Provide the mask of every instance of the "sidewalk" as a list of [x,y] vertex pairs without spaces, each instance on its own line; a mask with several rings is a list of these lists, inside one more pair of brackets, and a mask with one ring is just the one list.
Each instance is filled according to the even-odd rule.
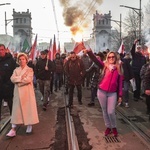
[[[74,106],[71,110],[71,114],[78,114],[82,123],[84,129],[87,134],[87,138],[89,139],[89,144],[93,147],[92,150],[135,150],[133,149],[139,150],[143,149],[148,150],[148,148],[144,142],[135,134],[127,124],[123,122],[117,114],[117,127],[119,134],[118,138],[120,142],[107,143],[104,137],[104,132],[106,128],[104,124],[102,113],[98,100],[95,100],[95,106],[91,107],[88,107],[88,103],[90,102],[90,91],[83,87],[83,105],[79,105],[76,95],[77,95],[76,90],[74,93]],[[17,130],[17,136],[13,138],[9,138],[4,135],[9,131],[10,127],[6,129],[0,136],[0,150],[10,150],[41,149],[50,150],[52,146],[51,146],[55,141],[55,131],[57,128],[57,112],[58,108],[64,106],[63,90],[57,92],[53,94],[49,105],[47,111],[43,111],[42,108],[41,93],[36,89],[36,95],[38,103],[38,111],[40,123],[33,126],[33,133],[29,135],[25,133],[27,127],[23,126],[19,126]],[[122,107],[116,108],[121,110],[125,114],[128,116],[138,116],[138,123],[141,128],[143,128],[149,132],[150,128],[150,123],[146,114],[146,104],[142,101],[136,102],[132,100],[132,97],[130,97],[129,108]],[[144,120],[139,120],[142,118]]]
[[55,94],[52,95],[51,100],[48,107],[47,111],[43,111],[42,109],[42,105],[41,96],[40,92],[36,90],[36,95],[38,103],[38,110],[39,118],[40,122],[37,124],[33,126],[33,131],[30,135],[25,132],[26,131],[26,127],[22,125],[17,128],[17,133],[16,137],[12,138],[7,137],[5,136],[8,131],[9,131],[10,127],[3,132],[4,133],[0,135],[0,150],[15,150],[34,149],[50,149],[50,145],[54,143],[53,142],[55,135],[55,129],[57,112],[57,108],[62,105],[59,100],[59,99],[61,96],[62,98],[61,93]]

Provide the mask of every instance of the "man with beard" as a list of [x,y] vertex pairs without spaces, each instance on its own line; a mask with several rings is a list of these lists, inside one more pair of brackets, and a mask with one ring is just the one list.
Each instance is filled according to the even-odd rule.
[[72,107],[73,105],[73,94],[75,86],[77,89],[78,95],[77,93],[78,99],[78,101],[81,106],[82,104],[82,88],[81,84],[83,83],[83,79],[85,74],[85,70],[84,65],[82,61],[79,57],[76,56],[75,52],[71,52],[70,55],[70,59],[66,62],[65,69],[65,73],[68,79],[69,91],[69,102],[68,107]]

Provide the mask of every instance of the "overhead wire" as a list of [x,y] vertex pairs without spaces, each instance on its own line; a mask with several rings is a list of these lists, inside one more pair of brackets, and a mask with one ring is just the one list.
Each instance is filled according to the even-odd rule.
[[53,9],[55,22],[56,24],[56,28],[58,36],[58,43],[59,41],[59,31],[58,26],[56,13],[55,8],[54,0],[51,0]]
[[[83,18],[82,18],[82,20],[80,21],[79,26],[82,25],[82,24],[86,18],[89,14],[92,9],[95,5],[96,4],[96,0],[92,0],[92,2],[89,4],[89,6],[86,11]],[[95,2],[94,1],[95,1]],[[94,2],[94,3],[93,2]],[[92,3],[93,3],[93,4]]]

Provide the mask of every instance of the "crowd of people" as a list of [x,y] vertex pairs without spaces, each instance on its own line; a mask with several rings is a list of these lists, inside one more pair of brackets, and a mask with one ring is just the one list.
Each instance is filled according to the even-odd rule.
[[131,88],[131,80],[135,82],[136,87],[133,91],[133,100],[136,102],[140,100],[144,97],[146,98],[147,114],[150,114],[150,70],[149,57],[145,56],[141,45],[136,46],[139,40],[135,40],[130,51],[119,54],[118,52],[108,50],[103,52],[95,53],[90,49],[83,49],[83,56],[79,56],[73,51],[68,54],[64,54],[56,53],[54,60],[48,60],[48,50],[44,50],[40,52],[40,58],[36,58],[36,63],[28,60],[27,54],[19,53],[16,60],[11,53],[6,50],[5,45],[0,44],[0,121],[1,119],[1,109],[3,101],[7,102],[10,110],[12,128],[7,135],[11,137],[16,136],[16,132],[15,129],[18,124],[23,124],[27,126],[26,132],[28,133],[32,132],[32,125],[39,122],[34,89],[38,86],[42,96],[41,100],[43,101],[42,109],[46,112],[48,104],[50,101],[50,97],[53,92],[58,92],[64,84],[65,92],[68,96],[68,103],[66,107],[73,109],[73,99],[74,89],[76,86],[77,92],[77,96],[79,105],[83,105],[82,98],[82,87],[86,88],[91,91],[91,98],[87,106],[90,107],[95,107],[95,98],[97,97],[100,105],[102,109],[104,121],[106,126],[105,135],[106,136],[112,133],[116,136],[118,135],[116,120],[115,109],[117,104],[129,107],[130,100],[129,97],[129,91]]

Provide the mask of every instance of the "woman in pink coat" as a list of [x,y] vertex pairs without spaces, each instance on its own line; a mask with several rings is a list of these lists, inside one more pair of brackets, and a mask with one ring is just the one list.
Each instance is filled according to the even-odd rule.
[[14,92],[13,103],[12,113],[11,120],[12,128],[6,136],[12,137],[16,136],[16,131],[15,129],[18,124],[23,124],[27,126],[26,134],[27,133],[31,133],[32,131],[32,126],[33,124],[37,124],[39,121],[37,110],[37,108],[35,96],[33,85],[33,69],[27,66],[28,60],[27,55],[23,53],[20,53],[18,56],[17,60],[20,66],[15,69],[11,77],[11,81],[15,84]]
[[115,137],[118,136],[116,121],[115,109],[117,102],[120,103],[122,102],[122,90],[123,76],[123,72],[121,63],[119,61],[116,53],[112,51],[107,54],[106,59],[104,62],[96,58],[92,51],[91,50],[87,50],[88,54],[93,61],[101,68],[103,69],[102,74],[102,76],[99,82],[98,87],[97,96],[102,109],[103,115],[104,120],[106,128],[105,132],[105,136],[107,136],[112,133]]

